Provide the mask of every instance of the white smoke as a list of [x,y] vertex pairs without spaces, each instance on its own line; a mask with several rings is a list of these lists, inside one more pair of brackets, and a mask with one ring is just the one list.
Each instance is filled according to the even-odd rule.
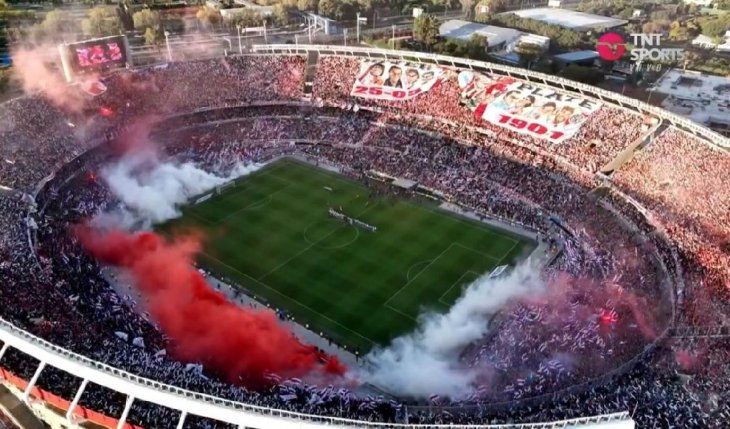
[[238,164],[224,177],[203,170],[192,163],[176,163],[172,161],[163,162],[146,150],[126,155],[117,162],[102,169],[101,176],[106,182],[114,195],[123,203],[123,207],[110,213],[101,214],[95,219],[98,223],[122,226],[126,228],[139,227],[148,228],[152,225],[161,223],[181,216],[180,207],[188,202],[192,197],[203,194],[231,180],[251,173],[261,168],[262,164]]
[[394,339],[388,348],[374,349],[367,355],[360,379],[380,387],[395,395],[416,398],[426,398],[434,394],[459,399],[466,397],[472,392],[479,371],[466,367],[458,357],[465,347],[486,335],[489,330],[489,319],[511,300],[544,291],[546,287],[538,271],[529,261],[525,261],[504,277],[491,278],[485,274],[467,287],[461,296],[446,314],[428,312],[420,315],[417,328],[411,333]]

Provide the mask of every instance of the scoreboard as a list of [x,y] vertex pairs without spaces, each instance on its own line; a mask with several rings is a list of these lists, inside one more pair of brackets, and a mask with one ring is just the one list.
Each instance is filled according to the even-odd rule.
[[126,36],[120,35],[67,44],[63,44],[59,45],[63,68],[67,81],[72,82],[76,76],[92,72],[99,72],[114,68],[125,68],[129,61],[129,48]]

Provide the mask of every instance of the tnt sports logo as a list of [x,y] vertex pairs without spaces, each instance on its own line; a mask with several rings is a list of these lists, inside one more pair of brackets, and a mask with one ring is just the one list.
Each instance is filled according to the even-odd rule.
[[606,33],[599,38],[596,47],[598,53],[601,58],[608,61],[615,61],[621,58],[626,53],[627,45],[622,36],[616,33]]
[[[655,68],[660,69],[662,64],[673,63],[685,60],[685,53],[683,49],[679,48],[661,48],[661,39],[662,35],[658,33],[630,33],[633,47],[630,51],[630,58],[635,64],[637,68],[641,68],[641,64],[648,63]],[[615,61],[621,59],[627,51],[627,44],[622,36],[616,33],[606,33],[600,37],[596,46],[600,58],[609,61]]]

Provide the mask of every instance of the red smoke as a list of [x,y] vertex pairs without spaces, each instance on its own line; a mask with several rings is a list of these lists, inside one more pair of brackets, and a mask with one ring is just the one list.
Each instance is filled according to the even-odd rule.
[[301,377],[309,374],[342,375],[346,368],[335,358],[322,355],[312,346],[303,344],[278,322],[276,316],[270,311],[243,309],[231,303],[220,293],[212,289],[193,265],[193,258],[200,250],[200,238],[191,235],[169,241],[152,232],[132,234],[116,230],[103,234],[86,227],[79,227],[76,232],[83,245],[99,260],[128,270],[132,276],[136,287],[144,296],[148,310],[165,334],[171,338],[173,343],[172,353],[182,361],[202,363],[207,369],[215,371],[231,382],[259,389],[269,384],[264,376],[271,373],[284,377]]
[[49,101],[58,107],[71,112],[80,112],[85,104],[85,98],[79,89],[68,85],[56,63],[58,55],[57,47],[52,45],[44,45],[30,49],[21,48],[13,51],[12,55],[13,61],[13,73],[21,82],[25,91],[31,93],[40,92],[44,94]]
[[147,115],[140,117],[134,118],[114,140],[110,144],[111,149],[120,155],[127,154],[135,154],[144,153],[153,154],[157,153],[157,149],[150,137],[154,125],[159,121],[160,117],[155,115]]

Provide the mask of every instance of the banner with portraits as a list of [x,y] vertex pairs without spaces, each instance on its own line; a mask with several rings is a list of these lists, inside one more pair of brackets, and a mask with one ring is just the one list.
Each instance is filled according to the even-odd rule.
[[444,69],[434,65],[387,60],[385,61],[362,61],[352,90],[350,95],[362,98],[380,100],[408,100],[428,91],[444,76]]
[[506,76],[496,76],[475,73],[471,71],[463,71],[457,76],[461,91],[461,102],[475,112],[476,116],[495,125],[538,138],[546,139],[554,143],[559,143],[575,135],[589,116],[601,107],[601,103],[588,98],[560,92],[556,90]]

